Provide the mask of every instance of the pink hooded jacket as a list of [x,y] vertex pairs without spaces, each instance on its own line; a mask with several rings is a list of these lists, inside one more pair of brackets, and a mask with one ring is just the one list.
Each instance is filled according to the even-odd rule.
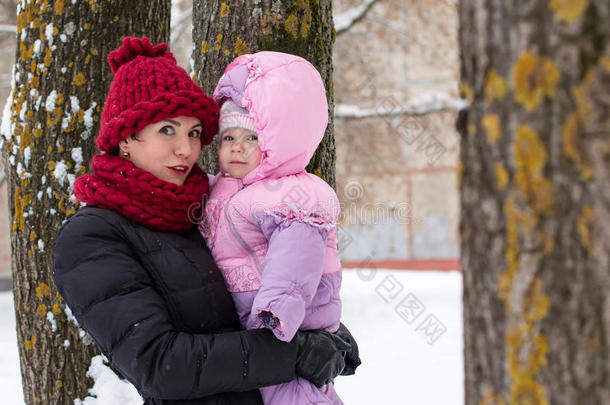
[[239,57],[228,66],[214,93],[214,98],[220,103],[229,98],[249,111],[254,118],[262,155],[260,164],[241,180],[218,174],[212,182],[213,187],[205,209],[205,219],[200,228],[234,298],[242,323],[247,328],[262,327],[257,315],[262,311],[271,311],[281,322],[273,331],[278,339],[290,341],[298,329],[323,329],[334,331],[338,328],[341,311],[339,292],[341,281],[341,268],[337,248],[337,221],[339,213],[339,202],[333,189],[319,177],[306,172],[305,168],[323,137],[328,121],[328,108],[323,83],[317,70],[306,60],[297,56],[273,52],[260,52]]

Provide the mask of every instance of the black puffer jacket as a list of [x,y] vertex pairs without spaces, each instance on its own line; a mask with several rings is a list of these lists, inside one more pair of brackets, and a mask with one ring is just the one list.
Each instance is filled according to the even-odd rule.
[[157,232],[131,222],[113,211],[85,206],[66,222],[58,233],[53,253],[54,279],[58,290],[82,327],[89,332],[107,358],[134,385],[149,404],[201,405],[206,404],[263,404],[257,387],[289,381],[295,378],[296,344],[280,342],[266,329],[242,331],[231,297],[204,241],[195,228],[184,234]]

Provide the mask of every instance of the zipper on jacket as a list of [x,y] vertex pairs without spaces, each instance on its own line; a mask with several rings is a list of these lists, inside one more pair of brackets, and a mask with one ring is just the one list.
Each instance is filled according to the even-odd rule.
[[246,251],[253,261],[259,273],[262,274],[262,267],[255,252],[253,250],[243,239],[239,234],[233,223],[230,218],[228,210],[229,208],[229,204],[231,201],[244,187],[242,180],[238,179],[240,185],[238,191],[231,196],[225,205],[225,218],[233,235],[245,251]]

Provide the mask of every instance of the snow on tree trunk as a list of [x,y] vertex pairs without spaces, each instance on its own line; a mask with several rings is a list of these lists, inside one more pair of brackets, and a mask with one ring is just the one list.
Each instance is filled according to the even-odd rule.
[[92,358],[97,352],[89,337],[71,321],[71,313],[54,289],[51,270],[51,254],[56,233],[64,220],[76,211],[78,205],[73,195],[74,178],[85,172],[94,149],[94,141],[111,74],[107,62],[107,54],[119,45],[123,35],[139,36],[146,35],[154,42],[169,40],[170,1],[154,0],[147,2],[145,7],[136,7],[128,0],[56,1],[52,2],[24,0],[18,6],[17,48],[12,91],[4,114],[1,149],[8,154],[10,216],[12,220],[11,242],[12,246],[13,280],[19,351],[26,404],[72,404],[75,398],[84,398],[92,381],[84,376]]
[[607,93],[610,86],[610,10],[605,1],[550,1],[536,2],[460,0],[461,92],[472,101],[469,109],[461,113],[457,125],[461,135],[461,244],[464,293],[466,404],[610,404],[610,175],[610,100]]
[[[231,2],[194,0],[193,5],[193,55],[196,77],[206,93],[211,95],[217,82],[228,64],[239,55],[266,50],[284,52],[299,55],[311,62],[319,70],[325,85],[329,108],[329,124],[324,137],[321,143],[307,168],[309,172],[317,174],[335,188],[335,147],[333,129],[332,47],[334,40],[331,0],[251,1],[240,0]],[[214,143],[203,150],[203,164],[206,171],[213,174],[218,173],[217,145]]]

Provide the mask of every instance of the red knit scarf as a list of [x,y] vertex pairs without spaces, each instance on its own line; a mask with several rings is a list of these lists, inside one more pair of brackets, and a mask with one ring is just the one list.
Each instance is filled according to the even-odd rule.
[[194,226],[196,219],[200,218],[204,196],[208,195],[208,177],[195,163],[183,186],[179,186],[160,179],[148,172],[137,167],[129,161],[119,156],[105,154],[94,156],[91,166],[94,173],[81,176],[75,181],[74,189],[76,198],[88,205],[113,210],[135,222],[156,230],[174,232],[183,232]]

